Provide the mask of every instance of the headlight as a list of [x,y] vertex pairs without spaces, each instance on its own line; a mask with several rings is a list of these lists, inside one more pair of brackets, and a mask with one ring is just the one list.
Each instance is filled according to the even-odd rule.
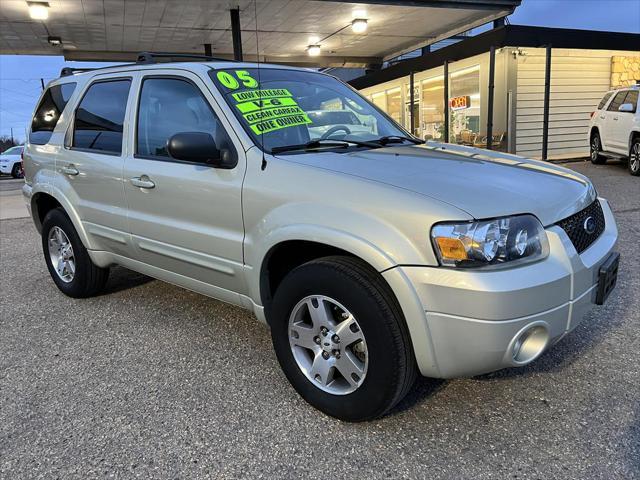
[[443,223],[437,224],[432,228],[431,235],[433,246],[441,264],[448,267],[471,268],[497,268],[507,263],[511,266],[517,264],[532,262],[544,258],[548,255],[549,249],[547,237],[543,227],[537,218],[532,215],[520,215],[466,223]]

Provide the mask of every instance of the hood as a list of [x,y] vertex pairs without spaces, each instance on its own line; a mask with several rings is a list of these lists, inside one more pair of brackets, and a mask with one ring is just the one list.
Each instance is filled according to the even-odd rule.
[[546,162],[527,159],[512,155],[456,145],[432,143],[428,145],[406,146],[397,146],[346,153],[326,152],[302,155],[288,155],[288,160],[351,175],[408,190],[445,202],[465,211],[475,218],[480,219],[526,213],[535,214],[545,227],[569,216],[590,204],[596,197],[592,184],[586,177],[567,169]]

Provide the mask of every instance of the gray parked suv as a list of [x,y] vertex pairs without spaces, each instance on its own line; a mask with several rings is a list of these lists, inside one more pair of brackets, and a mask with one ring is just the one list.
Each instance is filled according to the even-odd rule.
[[[329,75],[279,66],[223,62],[126,65],[65,75],[49,84],[36,109],[24,155],[26,182],[23,191],[42,242],[46,264],[57,287],[72,298],[96,295],[106,283],[109,267],[116,264],[248,309],[270,326],[276,355],[288,380],[307,401],[327,414],[353,422],[381,416],[403,398],[418,374],[452,379],[530,363],[575,327],[594,303],[602,304],[615,284],[618,262],[616,225],[607,201],[598,197],[589,179],[564,168],[506,154],[444,144],[423,145],[355,91]],[[326,123],[344,117],[347,111],[360,127]],[[314,118],[323,118],[322,128],[314,127]]]

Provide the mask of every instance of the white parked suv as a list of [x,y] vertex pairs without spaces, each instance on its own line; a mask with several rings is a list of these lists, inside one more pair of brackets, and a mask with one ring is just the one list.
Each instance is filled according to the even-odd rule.
[[[71,297],[87,297],[101,292],[112,264],[122,266],[247,309],[270,326],[275,353],[286,376],[302,397],[325,413],[349,421],[372,419],[390,410],[410,389],[416,375],[444,378],[476,375],[503,368],[527,365],[576,327],[593,304],[602,304],[615,286],[619,257],[614,250],[618,231],[611,210],[586,177],[559,166],[502,153],[444,144],[427,145],[413,137],[354,90],[333,77],[314,71],[279,66],[216,61],[125,65],[76,74],[70,71],[47,86],[34,115],[24,155],[26,183],[22,190],[41,238],[45,261],[56,287]],[[336,122],[315,130],[313,118],[335,110],[353,112],[361,124],[357,130]],[[341,122],[344,114],[326,116]]]
[[628,168],[630,173],[635,176],[640,175],[640,110],[638,106],[639,86],[608,91],[600,102],[596,111],[592,113],[589,130],[590,158],[594,164],[601,164],[606,162],[607,158],[628,158]]
[[0,154],[0,173],[10,175],[14,178],[23,178],[22,158],[23,146],[15,146],[6,150]]

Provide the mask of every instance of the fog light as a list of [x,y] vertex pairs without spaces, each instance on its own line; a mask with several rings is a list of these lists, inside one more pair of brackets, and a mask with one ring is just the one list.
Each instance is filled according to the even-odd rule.
[[522,365],[530,362],[534,360],[543,352],[547,345],[549,340],[549,332],[543,325],[535,325],[527,328],[519,333],[516,338],[512,348],[512,358],[515,363]]

